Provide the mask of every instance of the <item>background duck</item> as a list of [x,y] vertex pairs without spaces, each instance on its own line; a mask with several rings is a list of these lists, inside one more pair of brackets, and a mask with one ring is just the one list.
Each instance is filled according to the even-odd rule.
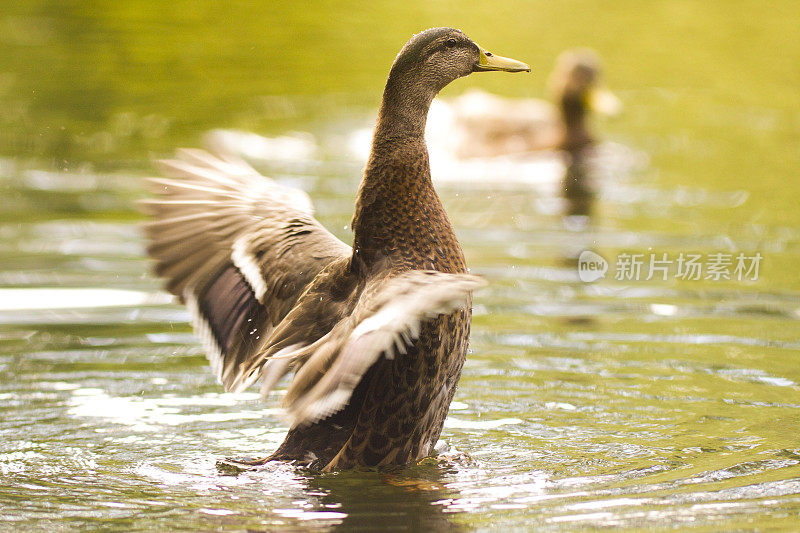
[[436,27],[411,37],[396,58],[387,79],[371,151],[357,198],[353,220],[354,244],[350,248],[313,219],[311,202],[304,192],[274,183],[240,161],[197,151],[181,151],[178,159],[162,162],[170,178],[154,178],[160,198],[147,202],[156,220],[147,226],[156,273],[167,279],[167,288],[190,307],[197,333],[204,339],[211,366],[226,390],[240,391],[260,378],[266,394],[286,372],[296,371],[284,401],[294,422],[283,444],[269,457],[249,464],[282,459],[327,470],[362,465],[404,464],[429,455],[438,439],[464,363],[471,319],[471,292],[484,282],[468,274],[462,250],[431,181],[424,133],[428,109],[435,95],[451,81],[477,71],[529,71],[525,64],[486,52],[458,30]]
[[[571,151],[585,147],[595,142],[586,120],[591,112],[614,116],[621,111],[621,102],[601,84],[602,68],[597,54],[587,48],[564,51],[558,58],[548,81],[548,90],[552,103],[537,99],[508,99],[480,90],[472,90],[452,100],[439,102],[440,109],[433,109],[435,119],[441,117],[441,123],[432,119],[430,126],[431,143],[439,147],[443,145],[459,159],[480,158],[529,153],[546,150],[562,150]],[[445,128],[449,133],[443,136]]]

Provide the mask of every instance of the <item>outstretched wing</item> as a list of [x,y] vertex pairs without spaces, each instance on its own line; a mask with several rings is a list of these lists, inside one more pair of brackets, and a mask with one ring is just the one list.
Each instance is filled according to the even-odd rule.
[[340,322],[326,335],[310,345],[274,354],[269,363],[278,367],[280,360],[289,361],[295,368],[299,367],[291,383],[284,401],[295,424],[309,424],[325,418],[344,407],[364,374],[383,355],[389,359],[406,352],[406,348],[418,337],[423,323],[469,304],[471,291],[486,284],[481,278],[466,274],[451,274],[434,271],[409,271],[392,277],[375,280],[366,286],[349,318]]
[[283,319],[312,280],[331,262],[350,255],[351,249],[313,219],[311,201],[303,191],[281,185],[261,175],[241,160],[217,157],[200,150],[181,150],[176,159],[159,162],[167,178],[151,178],[159,197],[143,202],[155,219],[144,227],[150,242],[148,253],[156,260],[155,273],[166,279],[166,288],[189,306],[196,331],[203,340],[213,371],[226,390],[243,389],[257,379],[257,373],[241,374],[251,358],[257,353],[273,328]]

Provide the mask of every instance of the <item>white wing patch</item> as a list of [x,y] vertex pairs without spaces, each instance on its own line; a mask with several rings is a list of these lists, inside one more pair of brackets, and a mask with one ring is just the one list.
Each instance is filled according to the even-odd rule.
[[244,234],[235,240],[232,247],[231,259],[234,265],[241,273],[253,291],[256,298],[259,302],[263,303],[267,290],[267,283],[262,274],[256,258],[249,250],[250,239],[250,235]]

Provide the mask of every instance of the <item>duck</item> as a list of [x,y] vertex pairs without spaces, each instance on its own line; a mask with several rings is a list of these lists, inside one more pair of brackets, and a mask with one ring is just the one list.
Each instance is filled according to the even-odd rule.
[[282,401],[291,425],[279,449],[264,458],[233,461],[241,467],[256,467],[276,460],[322,471],[413,463],[431,454],[439,437],[465,361],[470,330],[472,293],[486,282],[469,272],[453,227],[432,184],[424,134],[427,113],[435,96],[450,82],[479,71],[530,72],[525,63],[489,53],[456,28],[427,29],[413,36],[401,49],[391,67],[383,93],[371,149],[355,201],[352,247],[340,240],[313,218],[313,204],[305,192],[277,183],[233,156],[194,149],[178,150],[176,158],[160,161],[161,176],[149,179],[156,196],[143,202],[152,219],[144,226],[155,274],[165,279],[165,288],[189,309],[196,334],[202,339],[212,370],[226,391],[241,392],[260,379],[262,396],[270,392],[284,375],[294,372]]
[[548,90],[552,103],[538,99],[508,99],[475,88],[452,100],[439,102],[440,109],[434,109],[435,117],[440,118],[439,122],[431,121],[429,133],[435,146],[451,153],[458,159],[488,158],[557,150],[572,154],[583,150],[596,142],[587,124],[587,118],[593,112],[607,116],[615,116],[621,111],[622,105],[618,98],[602,84],[602,66],[598,55],[590,49],[572,49],[562,52],[557,58],[555,67],[548,80]]
[[[432,172],[436,186],[452,189],[503,189],[537,191],[547,197],[561,196],[565,187],[591,189],[590,180],[583,170],[588,166],[595,167],[595,155],[599,156],[605,166],[610,164],[623,173],[631,164],[631,152],[623,146],[612,143],[600,143],[590,128],[589,119],[593,113],[606,116],[615,116],[622,111],[622,103],[602,82],[602,65],[598,55],[590,49],[571,49],[560,53],[548,81],[549,100],[533,98],[506,98],[478,89],[470,89],[456,98],[434,100],[430,110],[426,129]],[[371,126],[355,130],[349,137],[348,152],[356,158],[365,158],[371,148]]]

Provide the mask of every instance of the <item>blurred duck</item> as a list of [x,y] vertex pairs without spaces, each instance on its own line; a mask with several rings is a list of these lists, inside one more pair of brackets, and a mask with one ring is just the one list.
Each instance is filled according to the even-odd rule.
[[239,160],[215,157],[205,152],[189,150],[161,165],[169,178],[154,178],[159,197],[146,203],[156,219],[146,226],[156,273],[166,279],[167,289],[188,305],[216,376],[228,391],[241,391],[259,379],[266,394],[284,374],[295,371],[284,400],[293,423],[282,445],[266,459],[236,463],[245,466],[281,459],[325,470],[404,463],[420,460],[431,453],[438,439],[465,360],[471,320],[471,292],[484,282],[468,273],[464,255],[431,180],[423,128],[433,96],[452,81],[477,71],[529,71],[528,65],[486,52],[457,29],[434,28],[415,35],[397,55],[386,83],[370,153],[355,205],[353,247],[339,240],[314,218],[310,200],[304,192],[277,184]]
[[473,90],[448,102],[441,103],[430,126],[431,142],[447,149],[458,159],[481,158],[519,154],[527,154],[547,150],[579,151],[593,143],[593,138],[587,124],[587,117],[591,111],[606,115],[617,115],[621,109],[620,101],[600,83],[601,67],[599,59],[590,49],[567,50],[560,55],[548,82],[550,96],[555,105],[539,99],[507,99],[479,90]]

